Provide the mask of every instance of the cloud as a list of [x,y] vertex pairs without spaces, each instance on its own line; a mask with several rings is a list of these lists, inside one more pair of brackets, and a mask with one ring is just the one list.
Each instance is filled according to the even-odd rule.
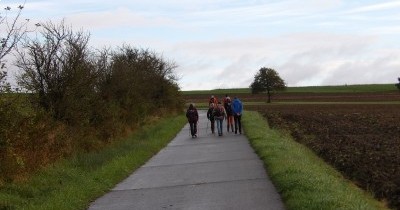
[[386,35],[399,35],[400,33],[400,26],[379,26],[375,27],[371,27],[368,31],[369,34]]
[[67,16],[66,20],[71,23],[75,26],[93,30],[98,29],[108,29],[124,27],[153,27],[168,26],[173,27],[176,23],[172,20],[168,18],[162,17],[147,17],[134,12],[132,10],[123,8],[118,8],[114,10],[95,12],[89,12],[74,14]]
[[[181,54],[181,56],[176,56],[178,64],[182,64],[180,71],[196,72],[197,73],[184,74],[181,81],[181,85],[184,90],[195,89],[232,88],[237,87],[248,87],[252,81],[255,74],[261,67],[275,68],[289,86],[300,86],[332,84],[345,84],[376,83],[380,81],[389,81],[400,67],[399,57],[396,53],[400,54],[398,50],[388,47],[384,51],[378,36],[361,36],[319,33],[301,33],[299,34],[291,34],[279,37],[260,38],[260,37],[240,39],[222,40],[217,40],[206,42],[197,42],[181,43],[171,49],[168,54],[172,55]],[[188,80],[187,76],[197,78]]]
[[400,58],[399,54],[391,56],[386,56],[378,57],[372,60],[356,61],[348,61],[334,68],[331,75],[324,80],[321,84],[357,84],[390,83],[394,83],[399,75],[400,62]]
[[390,10],[398,8],[400,8],[400,2],[398,1],[389,1],[389,2],[374,4],[373,4],[366,6],[359,7],[348,11],[345,13],[356,13],[373,12],[385,10]]
[[124,43],[153,50],[161,53],[178,64],[177,74],[181,76],[180,84],[183,89],[210,89],[228,87],[248,87],[253,79],[255,73],[262,67],[268,67],[276,69],[289,85],[318,85],[342,83],[359,83],[388,81],[396,72],[395,68],[399,69],[398,56],[399,42],[397,38],[400,30],[398,26],[400,2],[394,1],[370,4],[339,0],[323,1],[318,0],[252,1],[230,0],[204,0],[182,1],[178,0],[150,1],[134,0],[130,1],[120,0],[109,1],[79,0],[63,1],[33,0],[27,2],[26,9],[30,18],[55,20],[65,18],[67,23],[72,25],[74,29],[81,28],[91,32],[91,41],[96,47],[106,45],[114,47]]

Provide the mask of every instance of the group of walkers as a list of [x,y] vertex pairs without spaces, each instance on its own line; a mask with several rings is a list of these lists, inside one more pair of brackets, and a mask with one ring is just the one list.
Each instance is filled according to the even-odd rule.
[[[236,96],[232,102],[231,98],[227,95],[226,95],[222,102],[218,101],[216,97],[212,95],[209,100],[209,108],[207,112],[207,118],[210,122],[211,126],[211,132],[215,135],[215,124],[216,124],[219,137],[223,135],[223,122],[226,118],[227,131],[228,133],[230,129],[232,133],[233,132],[241,134],[242,132],[241,119],[243,108],[242,103]],[[199,117],[197,110],[191,103],[186,113],[190,127],[190,131],[193,138],[197,138],[197,124]]]

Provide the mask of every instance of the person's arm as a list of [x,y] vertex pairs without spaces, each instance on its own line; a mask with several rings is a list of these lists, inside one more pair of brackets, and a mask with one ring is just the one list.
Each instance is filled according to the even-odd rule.
[[223,108],[223,115],[225,119],[227,119],[227,115],[226,110],[227,109]]

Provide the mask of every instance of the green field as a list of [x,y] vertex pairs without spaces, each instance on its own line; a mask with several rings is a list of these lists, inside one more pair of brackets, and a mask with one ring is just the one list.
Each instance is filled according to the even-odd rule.
[[[373,92],[377,92],[396,91],[397,89],[394,84],[365,84],[361,85],[350,85],[328,86],[315,86],[293,87],[289,87],[283,92],[292,93],[352,93]],[[205,94],[209,95],[214,94],[218,95],[243,93],[241,94],[251,93],[250,88],[237,88],[233,89],[222,89],[204,90],[182,91],[182,95],[201,95]]]
[[352,85],[330,86],[319,86],[297,87],[288,87],[286,91],[286,92],[297,93],[305,93],[309,92],[314,93],[352,93],[373,92],[379,92],[394,91],[398,90],[394,84],[364,84],[362,85]]

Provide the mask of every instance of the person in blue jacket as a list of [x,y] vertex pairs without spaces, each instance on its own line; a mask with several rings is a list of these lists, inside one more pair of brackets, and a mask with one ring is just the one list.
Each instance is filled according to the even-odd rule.
[[241,119],[243,108],[242,102],[236,97],[234,97],[234,99],[231,106],[232,106],[233,113],[234,117],[235,129],[235,134],[237,134],[238,129],[240,134],[242,133],[241,124]]

